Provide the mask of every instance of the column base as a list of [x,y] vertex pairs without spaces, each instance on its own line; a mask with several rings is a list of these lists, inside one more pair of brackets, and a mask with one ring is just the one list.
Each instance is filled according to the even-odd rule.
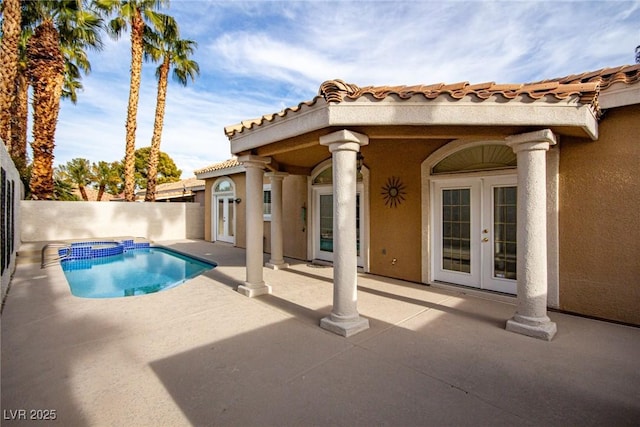
[[269,261],[269,262],[265,264],[265,267],[274,270],[280,270],[289,268],[289,264],[285,262],[276,262],[272,260]]
[[263,283],[259,284],[253,284],[246,282],[243,285],[239,285],[236,291],[250,298],[265,294],[272,294],[272,287]]
[[532,318],[516,314],[513,318],[508,320],[506,324],[506,330],[532,337],[549,341],[554,337],[557,331],[557,327],[556,323],[551,321],[548,317],[540,318]]
[[320,327],[336,334],[346,337],[352,336],[369,328],[369,323],[368,319],[358,316],[356,319],[347,321],[335,321],[330,316],[321,319],[320,323]]

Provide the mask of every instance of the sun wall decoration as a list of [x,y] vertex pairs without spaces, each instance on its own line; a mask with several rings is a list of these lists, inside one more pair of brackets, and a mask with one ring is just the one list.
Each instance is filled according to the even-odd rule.
[[382,188],[382,195],[386,206],[395,208],[396,207],[405,200],[406,191],[405,193],[406,186],[401,182],[399,177],[392,176],[387,179],[386,184]]

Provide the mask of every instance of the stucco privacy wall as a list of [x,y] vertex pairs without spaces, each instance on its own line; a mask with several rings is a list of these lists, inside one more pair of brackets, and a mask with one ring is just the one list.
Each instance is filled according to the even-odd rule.
[[115,236],[129,236],[142,237],[154,240],[167,240],[191,238],[196,239],[204,239],[204,208],[197,203],[135,203],[113,202],[71,202],[49,201],[21,201],[21,232],[22,242],[48,241]]
[[15,270],[16,262],[16,253],[18,249],[20,241],[20,228],[19,226],[21,217],[20,202],[23,193],[22,184],[19,174],[3,143],[0,139],[0,158],[1,172],[0,195],[1,213],[0,217],[1,239],[0,243],[1,247],[0,254],[1,262],[2,266],[1,271],[1,291],[3,300],[7,291],[11,276]]
[[600,125],[600,136],[597,142],[588,142],[566,138],[561,140],[560,171],[560,301],[562,309],[579,313],[636,324],[640,324],[640,192],[638,188],[638,173],[640,165],[640,105],[608,110]]

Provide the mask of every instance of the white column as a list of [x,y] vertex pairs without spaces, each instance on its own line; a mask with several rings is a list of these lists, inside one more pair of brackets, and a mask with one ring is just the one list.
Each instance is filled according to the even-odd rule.
[[518,180],[517,213],[517,308],[514,317],[507,321],[506,330],[550,341],[557,331],[557,325],[547,317],[547,276],[546,177],[546,153],[551,145],[557,143],[553,134],[549,129],[506,137],[506,142],[517,155]]
[[250,297],[271,293],[271,287],[265,284],[263,277],[263,240],[264,236],[263,221],[263,187],[264,167],[272,159],[252,155],[238,156],[238,160],[246,169],[246,240],[246,282],[238,287],[238,292]]
[[347,337],[369,328],[368,319],[360,317],[357,308],[357,252],[356,219],[356,189],[357,181],[356,158],[360,146],[368,144],[368,136],[346,130],[342,130],[320,137],[320,144],[328,146],[332,156],[333,178],[333,261],[334,267],[333,308],[330,316],[322,319],[319,326],[337,334]]
[[289,265],[284,261],[283,252],[283,229],[282,225],[283,209],[283,180],[289,174],[281,172],[270,172],[265,175],[270,178],[271,188],[271,256],[269,261],[266,265],[266,267],[276,270],[288,268]]

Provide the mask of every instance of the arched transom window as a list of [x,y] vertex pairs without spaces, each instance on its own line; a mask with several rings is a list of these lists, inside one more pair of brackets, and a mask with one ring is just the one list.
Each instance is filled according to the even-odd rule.
[[226,179],[222,179],[224,180],[221,180],[215,185],[214,190],[215,193],[232,192],[233,190],[233,185],[230,180]]
[[482,145],[461,150],[447,157],[436,164],[432,169],[432,174],[440,174],[477,171],[490,170],[511,169],[517,167],[516,155],[510,147],[503,145]]
[[[332,184],[333,180],[332,170],[333,172],[332,166],[328,166],[315,176],[313,180],[313,185],[319,185]],[[363,176],[361,172],[358,172],[357,177],[357,182],[363,182]]]

